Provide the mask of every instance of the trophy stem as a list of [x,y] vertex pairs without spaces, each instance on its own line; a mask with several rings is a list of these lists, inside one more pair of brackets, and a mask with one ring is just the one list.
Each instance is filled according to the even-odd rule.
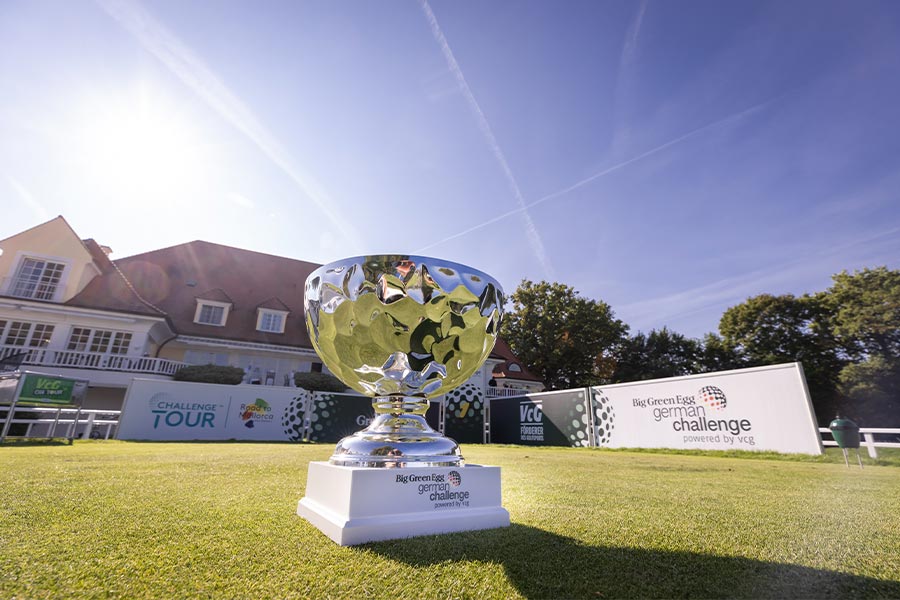
[[462,466],[463,460],[457,443],[430,427],[424,417],[430,402],[425,398],[402,396],[398,395],[374,398],[373,403],[377,416],[367,428],[343,439],[339,442],[329,462],[336,465],[360,467],[419,467]]
[[429,402],[426,398],[414,397],[399,395],[390,395],[377,397],[373,399],[373,406],[376,414],[384,414],[399,415],[406,414],[425,415],[429,406]]

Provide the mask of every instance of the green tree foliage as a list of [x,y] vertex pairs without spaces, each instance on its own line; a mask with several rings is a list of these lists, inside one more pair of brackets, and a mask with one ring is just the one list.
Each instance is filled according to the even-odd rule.
[[238,385],[243,379],[244,375],[244,371],[238,367],[222,366],[208,364],[206,365],[194,365],[183,367],[174,373],[173,379],[177,381],[221,384]]
[[331,374],[318,372],[297,372],[295,375],[295,384],[299,387],[309,391],[337,392],[338,393],[347,391],[348,387],[341,382],[338,378]]
[[878,356],[890,361],[900,359],[900,271],[882,268],[866,269],[849,274],[845,271],[834,275],[832,287],[820,295],[820,301],[829,308],[828,325],[843,350],[851,357],[857,359]]
[[864,425],[894,427],[900,426],[900,366],[896,361],[892,362],[880,356],[873,356],[861,362],[845,366],[840,373],[840,390],[850,400],[842,410],[846,414],[858,420]]
[[697,341],[671,331],[664,327],[660,330],[652,330],[647,336],[641,332],[630,338],[624,340],[617,354],[615,370],[613,378],[614,383],[688,375],[695,372],[696,365],[702,354],[701,344]]
[[827,319],[827,307],[817,298],[805,296],[799,298],[789,294],[778,296],[763,294],[749,299],[742,303],[726,310],[720,322],[719,328],[724,346],[732,348],[746,361],[746,366],[759,366],[798,361],[802,363],[819,422],[827,423],[834,415],[838,401],[838,376],[843,365],[835,340],[828,329],[820,326],[820,322]]
[[850,361],[839,373],[840,391],[849,399],[843,411],[869,425],[900,426],[900,271],[879,267],[874,269],[865,269],[850,274],[845,271],[833,276],[833,286],[819,295],[820,302],[829,308],[821,325],[832,332],[840,349]]
[[625,339],[628,327],[615,317],[608,304],[582,297],[572,288],[563,284],[523,280],[510,298],[511,306],[502,325],[501,334],[521,361],[534,373],[539,375],[549,389],[563,389],[607,383],[612,376],[612,355]]
[[732,345],[725,342],[722,337],[709,332],[700,343],[700,349],[695,366],[695,373],[716,372],[747,367],[748,359]]

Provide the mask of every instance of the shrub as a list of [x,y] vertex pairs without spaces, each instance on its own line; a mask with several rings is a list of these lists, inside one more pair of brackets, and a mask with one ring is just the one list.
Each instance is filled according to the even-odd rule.
[[330,374],[318,372],[299,372],[295,374],[295,382],[297,386],[309,391],[338,392],[345,392],[348,388],[336,377]]
[[242,382],[244,375],[244,371],[238,367],[226,366],[219,366],[211,364],[205,365],[195,365],[183,367],[176,372],[172,377],[177,381],[222,384],[236,385]]

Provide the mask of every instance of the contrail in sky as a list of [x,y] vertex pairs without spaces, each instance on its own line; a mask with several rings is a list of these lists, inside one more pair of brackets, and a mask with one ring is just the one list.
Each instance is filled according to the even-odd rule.
[[293,163],[287,151],[257,118],[253,113],[215,74],[191,49],[169,31],[137,2],[133,0],[96,0],[97,4],[115,20],[140,43],[142,47],[155,56],[190,89],[202,99],[225,120],[249,138],[259,150],[281,169],[324,214],[335,228],[354,246],[359,245],[361,238],[358,231],[334,210],[334,203],[325,191],[315,182],[314,178]]
[[[518,184],[483,112],[465,78],[427,0],[420,0],[421,6],[429,23],[434,37],[441,49],[449,68],[456,78],[458,86],[475,117],[479,127],[484,137],[501,167],[508,184],[518,205],[517,209],[507,214],[520,214],[525,222],[526,234],[533,251],[542,265],[545,274],[549,279],[553,280],[553,267],[547,254],[542,240],[528,210],[531,205],[526,203]],[[430,249],[436,243],[425,247]],[[449,240],[459,236],[452,236]]]
[[550,200],[558,198],[622,168],[651,156],[715,127],[739,120],[763,109],[774,101],[774,99],[760,103],[749,108],[698,128],[645,152],[600,171],[561,190],[557,191],[516,209],[506,212],[484,222],[418,249],[416,252],[420,252],[476,231]]
[[41,203],[37,201],[28,189],[16,179],[11,176],[7,175],[7,180],[9,184],[17,194],[25,205],[34,213],[39,220],[43,221],[49,219],[49,214],[47,210]]

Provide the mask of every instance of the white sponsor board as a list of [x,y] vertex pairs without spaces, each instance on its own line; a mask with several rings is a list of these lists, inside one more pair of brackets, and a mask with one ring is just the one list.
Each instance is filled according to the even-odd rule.
[[592,389],[594,404],[594,431],[597,445],[614,448],[661,448],[721,450],[775,451],[785,453],[822,454],[822,446],[802,368],[798,362],[788,364],[596,387]]
[[265,386],[237,386],[134,379],[126,395],[117,435],[119,439],[142,440],[247,440],[298,441],[302,438],[304,427],[302,420],[307,413],[310,393],[302,389]]

